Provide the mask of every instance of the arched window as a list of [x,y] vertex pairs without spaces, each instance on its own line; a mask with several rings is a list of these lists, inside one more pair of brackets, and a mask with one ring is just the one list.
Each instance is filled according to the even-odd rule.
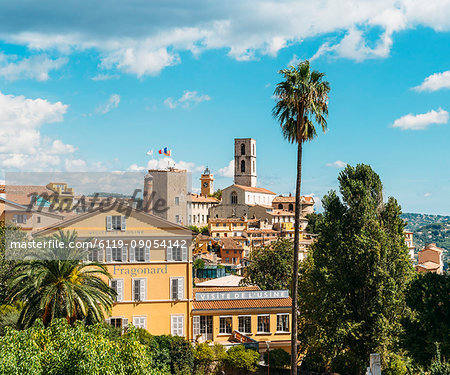
[[279,204],[278,205],[278,209],[283,209],[283,205],[281,203]]
[[245,145],[243,142],[241,145],[241,155],[245,155]]
[[253,156],[257,155],[255,153],[255,146],[254,144],[252,148],[253,150]]
[[245,172],[245,162],[243,159],[241,162],[241,172]]
[[289,204],[289,211],[293,211],[293,204],[291,204],[293,203]]
[[231,193],[231,204],[237,204],[238,202],[238,197],[236,192],[234,191],[232,192]]

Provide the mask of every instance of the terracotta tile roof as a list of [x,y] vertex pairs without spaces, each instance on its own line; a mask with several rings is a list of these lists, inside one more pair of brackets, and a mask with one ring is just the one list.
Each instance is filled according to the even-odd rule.
[[5,185],[0,185],[0,193],[5,193]]
[[440,268],[440,265],[434,262],[430,261],[426,261],[426,262],[417,264],[417,267],[421,267],[426,269],[429,270],[435,270]]
[[211,218],[210,217],[209,222],[214,223],[219,223],[236,222],[245,222],[248,220],[241,218]]
[[[276,197],[275,197],[272,202],[275,203],[295,203],[295,196],[284,196],[280,195]],[[310,196],[302,196],[301,199],[302,199],[302,203],[313,204],[314,202],[314,198]]]
[[30,203],[32,194],[37,194],[39,195],[44,194],[51,195],[55,193],[45,186],[33,185],[5,185],[6,193],[6,198],[9,200],[19,204],[26,205]]
[[272,210],[274,211],[269,212],[270,214],[278,216],[293,216],[296,214],[292,211],[283,210],[277,209]]
[[426,244],[424,248],[420,251],[430,250],[439,252],[443,252],[443,249],[438,247],[437,247],[436,243],[428,243],[430,244]]
[[231,238],[221,238],[219,241],[219,245],[221,245],[223,249],[228,250],[242,250],[242,245],[238,243]]
[[218,203],[221,202],[217,199],[213,197],[206,197],[199,194],[191,194],[190,197],[193,203]]
[[215,310],[256,309],[279,308],[291,308],[292,304],[291,298],[268,299],[236,300],[207,301],[193,301],[193,310]]
[[241,185],[239,185],[235,184],[231,186],[234,186],[243,190],[251,192],[268,194],[275,195],[277,194],[265,188],[252,187]]
[[255,234],[261,233],[274,234],[279,234],[279,231],[278,231],[271,229],[253,229],[245,232],[245,233],[250,235],[254,233]]
[[198,292],[218,292],[239,291],[247,291],[260,290],[260,288],[256,285],[252,285],[248,286],[244,286],[226,287],[199,287],[193,288],[194,296],[195,299],[195,293]]

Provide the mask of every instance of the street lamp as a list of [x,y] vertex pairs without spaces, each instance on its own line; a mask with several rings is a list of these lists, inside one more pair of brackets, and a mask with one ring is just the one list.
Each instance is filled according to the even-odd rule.
[[266,341],[265,344],[266,342],[267,351],[266,349],[267,354],[268,364],[268,370],[267,374],[270,375],[270,358],[269,353],[270,355],[269,351],[270,347],[270,341]]

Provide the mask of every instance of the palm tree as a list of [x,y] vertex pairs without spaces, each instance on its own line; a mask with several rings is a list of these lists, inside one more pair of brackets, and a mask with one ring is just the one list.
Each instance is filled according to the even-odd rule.
[[52,253],[52,258],[41,256],[21,263],[16,266],[16,271],[9,284],[11,289],[10,302],[23,301],[24,305],[18,321],[19,327],[25,328],[31,326],[37,318],[41,318],[46,326],[55,318],[66,318],[70,324],[77,320],[84,320],[90,323],[100,322],[104,321],[104,313],[109,313],[113,304],[116,292],[108,286],[104,279],[110,279],[111,275],[102,264],[95,262],[82,262],[79,251],[70,248],[69,243],[76,242],[76,232],[60,232],[52,237],[64,243],[63,247]]
[[299,260],[299,228],[301,208],[302,148],[304,142],[314,139],[317,135],[313,120],[325,131],[327,127],[326,118],[328,114],[328,94],[330,90],[329,82],[322,80],[325,74],[317,71],[311,71],[310,63],[306,60],[296,67],[292,66],[288,69],[284,69],[279,72],[285,80],[277,84],[274,93],[278,101],[272,111],[273,115],[280,123],[284,138],[290,142],[298,144],[297,159],[297,172],[295,206],[295,215],[294,258],[292,284],[292,302],[291,363],[291,374],[297,374],[297,304]]

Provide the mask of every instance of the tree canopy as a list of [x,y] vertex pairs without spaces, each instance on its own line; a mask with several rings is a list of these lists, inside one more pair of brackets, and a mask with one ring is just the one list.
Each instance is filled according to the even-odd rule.
[[389,352],[398,348],[400,334],[402,329],[399,319],[407,313],[405,292],[413,274],[403,233],[404,224],[400,216],[401,209],[396,200],[390,196],[387,202],[383,202],[381,178],[368,165],[360,164],[355,167],[347,166],[339,175],[341,199],[335,191],[330,191],[322,200],[324,211],[320,218],[314,218],[318,239],[311,247],[309,258],[301,265],[299,289],[299,337],[303,351],[322,359],[326,369],[333,369],[333,364],[346,367],[348,375],[361,372],[372,352],[380,352],[385,365]]
[[269,290],[288,289],[290,285],[292,275],[293,253],[293,246],[292,242],[286,239],[280,239],[263,247],[253,250],[250,257],[250,263],[245,272],[245,277],[242,283],[258,285],[263,290]]

